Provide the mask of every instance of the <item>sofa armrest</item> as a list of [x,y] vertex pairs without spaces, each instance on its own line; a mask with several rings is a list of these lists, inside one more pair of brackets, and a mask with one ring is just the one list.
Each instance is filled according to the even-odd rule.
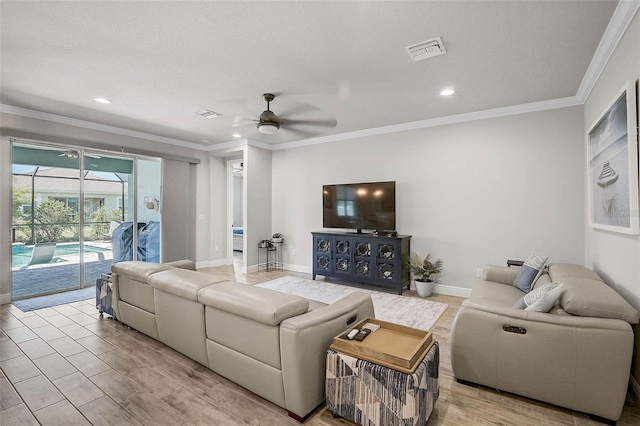
[[503,284],[508,285],[513,285],[515,279],[519,272],[520,268],[516,267],[507,267],[491,265],[487,265],[484,270],[483,281],[489,281]]
[[362,292],[353,292],[334,303],[298,316],[286,319],[280,325],[281,361],[286,405],[286,409],[303,418],[325,400],[325,392],[326,352],[335,336],[352,327],[358,322],[369,317],[374,318],[374,310],[370,295]]
[[558,315],[520,310],[506,307],[483,305],[467,300],[462,305],[455,318],[451,332],[451,359],[454,376],[461,379],[614,420],[618,419],[625,401],[633,349],[633,332],[629,324],[622,320]]

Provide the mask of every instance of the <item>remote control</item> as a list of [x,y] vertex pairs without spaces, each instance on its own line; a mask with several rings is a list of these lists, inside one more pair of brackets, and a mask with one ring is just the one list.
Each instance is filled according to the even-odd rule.
[[364,328],[355,336],[354,340],[361,342],[362,341],[371,333],[371,330],[369,329],[364,329]]
[[352,331],[347,334],[347,339],[352,340],[356,337],[357,334],[359,334],[359,330],[355,329],[352,330]]

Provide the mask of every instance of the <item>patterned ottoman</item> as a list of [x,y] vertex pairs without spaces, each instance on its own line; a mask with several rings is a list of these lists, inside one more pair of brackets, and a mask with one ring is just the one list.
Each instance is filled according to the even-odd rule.
[[327,353],[326,388],[326,406],[335,416],[339,416],[361,425],[374,426],[389,426],[424,425],[429,418],[439,394],[438,370],[439,366],[439,345],[436,341],[413,374],[408,374],[367,361],[352,357],[329,349]]

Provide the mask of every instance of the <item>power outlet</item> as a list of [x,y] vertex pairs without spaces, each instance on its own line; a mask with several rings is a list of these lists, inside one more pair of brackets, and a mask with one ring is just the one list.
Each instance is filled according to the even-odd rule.
[[296,251],[293,247],[291,250],[291,254],[292,256],[296,256]]
[[219,246],[216,245],[215,247],[215,251],[218,252],[219,250]]
[[479,279],[481,279],[483,275],[483,268],[477,268],[476,273],[476,277]]

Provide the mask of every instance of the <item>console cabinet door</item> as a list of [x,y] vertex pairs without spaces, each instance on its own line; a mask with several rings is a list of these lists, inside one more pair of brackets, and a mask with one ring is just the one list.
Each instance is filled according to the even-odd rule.
[[394,240],[377,241],[375,247],[376,263],[375,278],[376,282],[380,285],[391,287],[396,287],[400,282],[401,268],[400,259],[401,255],[398,241]]
[[353,242],[351,237],[345,237],[335,236],[332,237],[333,259],[332,269],[336,276],[346,276],[350,277],[353,273],[353,259],[352,255],[353,251]]
[[359,282],[369,282],[373,281],[375,267],[374,254],[374,242],[372,239],[357,237],[353,237],[353,260],[354,258],[353,272],[354,278],[359,280]]
[[313,241],[314,247],[314,264],[313,266],[314,278],[316,273],[322,275],[325,273],[332,273],[332,237],[321,235],[314,235]]

